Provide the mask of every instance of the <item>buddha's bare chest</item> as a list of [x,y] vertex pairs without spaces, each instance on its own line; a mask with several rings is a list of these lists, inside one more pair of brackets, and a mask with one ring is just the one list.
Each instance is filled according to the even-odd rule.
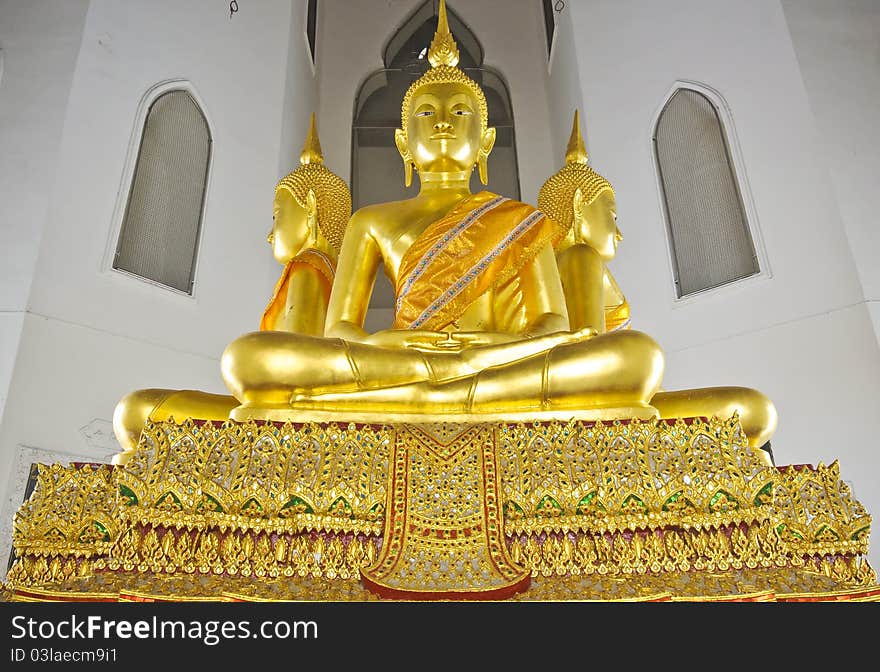
[[374,237],[379,247],[380,254],[386,271],[392,283],[396,284],[399,276],[402,261],[413,244],[429,225],[443,215],[442,213],[417,211],[410,213],[395,213],[394,218],[390,218],[382,223],[380,227],[374,227]]

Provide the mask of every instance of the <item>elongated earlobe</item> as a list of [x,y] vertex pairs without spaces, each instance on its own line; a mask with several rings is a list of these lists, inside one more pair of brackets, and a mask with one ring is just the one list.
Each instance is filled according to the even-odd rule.
[[481,138],[477,164],[480,181],[484,186],[488,184],[488,157],[492,150],[496,139],[496,128],[487,128],[483,133]]
[[410,187],[412,183],[412,175],[413,169],[412,158],[409,152],[406,135],[402,129],[395,129],[395,144],[403,161],[404,167],[405,187]]
[[478,157],[478,172],[480,181],[483,186],[488,185],[488,155],[481,152]]
[[572,217],[573,239],[576,244],[582,244],[586,242],[584,236],[584,228],[585,224],[582,220],[582,216],[583,192],[579,186],[575,191],[572,200],[572,207],[573,213]]

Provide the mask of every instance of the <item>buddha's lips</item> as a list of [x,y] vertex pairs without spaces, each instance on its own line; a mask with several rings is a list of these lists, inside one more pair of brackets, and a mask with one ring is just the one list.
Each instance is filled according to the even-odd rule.
[[438,133],[430,136],[430,139],[435,140],[452,139],[456,139],[456,136],[454,134],[446,133]]

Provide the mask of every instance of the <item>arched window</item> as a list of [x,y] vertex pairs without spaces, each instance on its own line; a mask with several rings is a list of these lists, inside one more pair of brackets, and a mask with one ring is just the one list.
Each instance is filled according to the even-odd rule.
[[656,160],[665,209],[677,296],[683,297],[760,273],[760,265],[743,195],[743,187],[738,177],[726,126],[720,114],[722,100],[715,94],[717,103],[710,98],[707,91],[681,86],[675,89],[658,116],[653,137]]
[[192,293],[197,251],[212,141],[208,124],[199,106],[187,90],[173,89],[164,91],[152,101],[147,112],[112,267],[188,294]]
[[[352,145],[352,192],[354,209],[373,203],[412,198],[418,191],[417,178],[409,189],[404,188],[403,165],[394,142],[394,130],[400,127],[400,104],[408,87],[428,69],[427,50],[436,29],[438,0],[426,0],[409,18],[388,42],[383,55],[385,67],[369,76],[362,85],[356,97],[353,120]],[[447,9],[448,20],[460,52],[459,67],[482,87],[487,99],[490,126],[497,128],[497,138],[488,163],[489,190],[518,200],[520,193],[512,109],[508,89],[500,75],[483,64],[483,50],[475,36],[451,9]],[[483,189],[475,171],[470,185],[473,192]]]

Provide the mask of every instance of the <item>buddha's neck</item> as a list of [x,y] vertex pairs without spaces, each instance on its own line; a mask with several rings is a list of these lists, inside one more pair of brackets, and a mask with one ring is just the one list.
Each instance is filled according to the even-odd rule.
[[432,197],[441,195],[450,197],[470,195],[470,179],[471,171],[464,171],[460,172],[419,172],[420,188],[419,197]]

